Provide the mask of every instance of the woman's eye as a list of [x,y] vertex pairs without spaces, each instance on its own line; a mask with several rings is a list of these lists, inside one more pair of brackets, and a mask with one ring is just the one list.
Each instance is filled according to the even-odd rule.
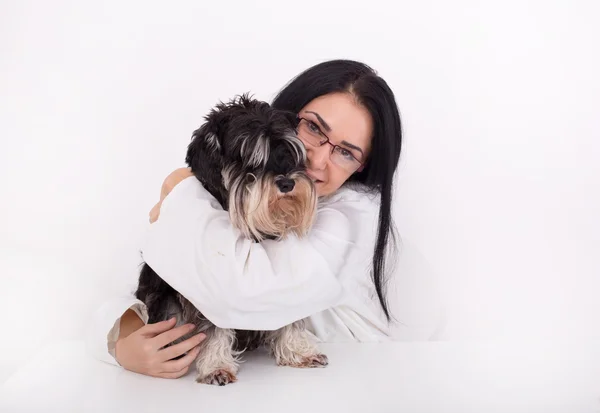
[[317,134],[321,134],[320,128],[313,122],[310,122],[308,123],[310,131]]
[[339,150],[341,155],[345,157],[346,158],[353,158],[353,156],[351,152],[343,148],[340,148]]

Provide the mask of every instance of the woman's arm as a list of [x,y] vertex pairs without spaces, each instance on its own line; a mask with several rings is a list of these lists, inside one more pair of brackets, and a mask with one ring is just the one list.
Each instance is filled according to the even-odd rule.
[[[171,347],[169,352],[162,352],[154,344],[158,342],[171,342],[188,333],[186,325],[175,328],[175,320],[146,325],[147,317],[144,303],[132,296],[128,295],[104,302],[94,313],[86,331],[86,346],[89,354],[98,360],[144,374],[163,377],[177,378],[184,374],[198,352],[198,345],[204,338],[205,334],[199,334]],[[164,181],[161,189],[160,200],[150,213],[151,223],[157,219],[161,203],[171,190],[182,180],[192,175],[188,168],[180,168],[169,175]],[[169,360],[184,354],[189,353],[176,363]]]
[[377,214],[376,204],[364,195],[349,191],[329,202],[320,206],[315,224],[309,236],[301,239],[293,236],[281,241],[266,241],[255,243],[247,239],[232,226],[228,212],[224,211],[208,191],[194,178],[183,178],[163,200],[159,218],[151,225],[145,245],[142,249],[144,260],[171,285],[190,300],[203,314],[219,327],[226,328],[271,330],[339,304],[344,292],[339,276],[367,275],[374,243]]
[[155,222],[158,218],[160,213],[160,208],[164,199],[171,191],[174,187],[184,179],[193,175],[190,168],[180,168],[168,175],[165,179],[161,188],[160,197],[159,201],[152,209],[149,214],[150,222],[151,223]]
[[[146,375],[168,378],[175,378],[183,376],[199,352],[199,344],[204,340],[205,335],[201,333],[191,337],[182,342],[167,348],[163,347],[190,332],[192,325],[184,325],[176,327],[176,319],[146,325],[147,317],[144,304],[133,297],[122,297],[105,302],[94,314],[88,328],[86,340],[86,346],[89,354],[98,360]],[[178,360],[172,359],[185,354],[186,355]]]
[[120,318],[120,327],[119,332],[118,339],[122,339],[128,336],[141,328],[145,325],[144,321],[138,316],[136,312],[129,308]]
[[[178,378],[187,373],[190,364],[194,361],[200,350],[199,344],[205,339],[205,334],[200,333],[178,344],[165,348],[163,347],[188,333],[195,327],[189,323],[175,328],[176,322],[175,318],[152,324],[145,325],[135,312],[128,310],[121,319],[121,333],[115,347],[115,358],[125,369],[146,375],[165,378]],[[172,359],[185,355],[176,361]]]

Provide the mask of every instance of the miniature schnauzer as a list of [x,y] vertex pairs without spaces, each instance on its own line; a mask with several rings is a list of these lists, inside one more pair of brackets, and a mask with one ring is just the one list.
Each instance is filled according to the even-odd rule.
[[[196,177],[229,214],[232,223],[247,238],[257,242],[267,239],[282,240],[289,234],[304,236],[310,228],[316,215],[317,195],[312,181],[305,173],[306,151],[296,132],[297,118],[295,114],[274,109],[267,103],[242,95],[226,103],[220,103],[204,118],[206,122],[194,132],[187,151],[186,162]],[[319,352],[302,320],[275,331],[260,331],[221,329],[212,324],[184,297],[163,280],[144,262],[135,296],[147,305],[150,324],[176,316],[178,325],[194,323],[197,328],[171,344],[182,341],[199,332],[204,332],[207,336],[201,345],[201,350],[195,362],[197,370],[196,382],[222,386],[235,381],[241,354],[247,350],[252,350],[264,345],[269,348],[278,365],[298,367],[322,367],[328,364],[328,358]]]

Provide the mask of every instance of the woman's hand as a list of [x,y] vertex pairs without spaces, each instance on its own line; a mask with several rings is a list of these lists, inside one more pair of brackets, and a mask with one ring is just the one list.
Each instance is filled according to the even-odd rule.
[[170,174],[164,181],[161,189],[160,200],[151,210],[149,215],[150,223],[154,222],[158,219],[162,202],[166,196],[170,193],[173,188],[184,179],[193,175],[190,168],[179,168]]
[[[127,335],[121,334],[115,345],[115,357],[121,366],[128,370],[150,376],[175,379],[186,374],[190,365],[196,358],[199,352],[200,343],[206,338],[205,334],[200,333],[180,343],[164,348],[163,347],[193,330],[194,326],[189,324],[175,327],[176,321],[174,317],[173,319],[152,324],[147,324]],[[177,360],[171,360],[182,355],[187,352],[185,356]],[[134,312],[132,317],[134,317],[141,321]]]

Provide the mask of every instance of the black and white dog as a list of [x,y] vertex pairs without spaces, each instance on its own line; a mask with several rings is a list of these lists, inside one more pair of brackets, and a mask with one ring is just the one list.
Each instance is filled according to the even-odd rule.
[[[283,239],[289,234],[305,235],[312,225],[316,212],[317,195],[312,181],[305,173],[306,151],[296,133],[297,119],[295,114],[274,109],[267,103],[242,95],[226,103],[220,103],[204,118],[206,122],[194,132],[187,151],[186,162],[196,177],[229,213],[232,224],[248,238],[258,242],[265,239]],[[147,305],[150,324],[177,316],[177,325],[192,323],[198,328],[172,344],[182,341],[199,332],[207,333],[196,362],[197,382],[209,384],[223,385],[236,381],[240,353],[263,345],[268,346],[278,365],[298,367],[318,367],[328,365],[327,357],[318,351],[302,320],[275,331],[255,331],[222,329],[215,326],[200,313],[188,300],[172,288],[144,262],[135,296]]]

